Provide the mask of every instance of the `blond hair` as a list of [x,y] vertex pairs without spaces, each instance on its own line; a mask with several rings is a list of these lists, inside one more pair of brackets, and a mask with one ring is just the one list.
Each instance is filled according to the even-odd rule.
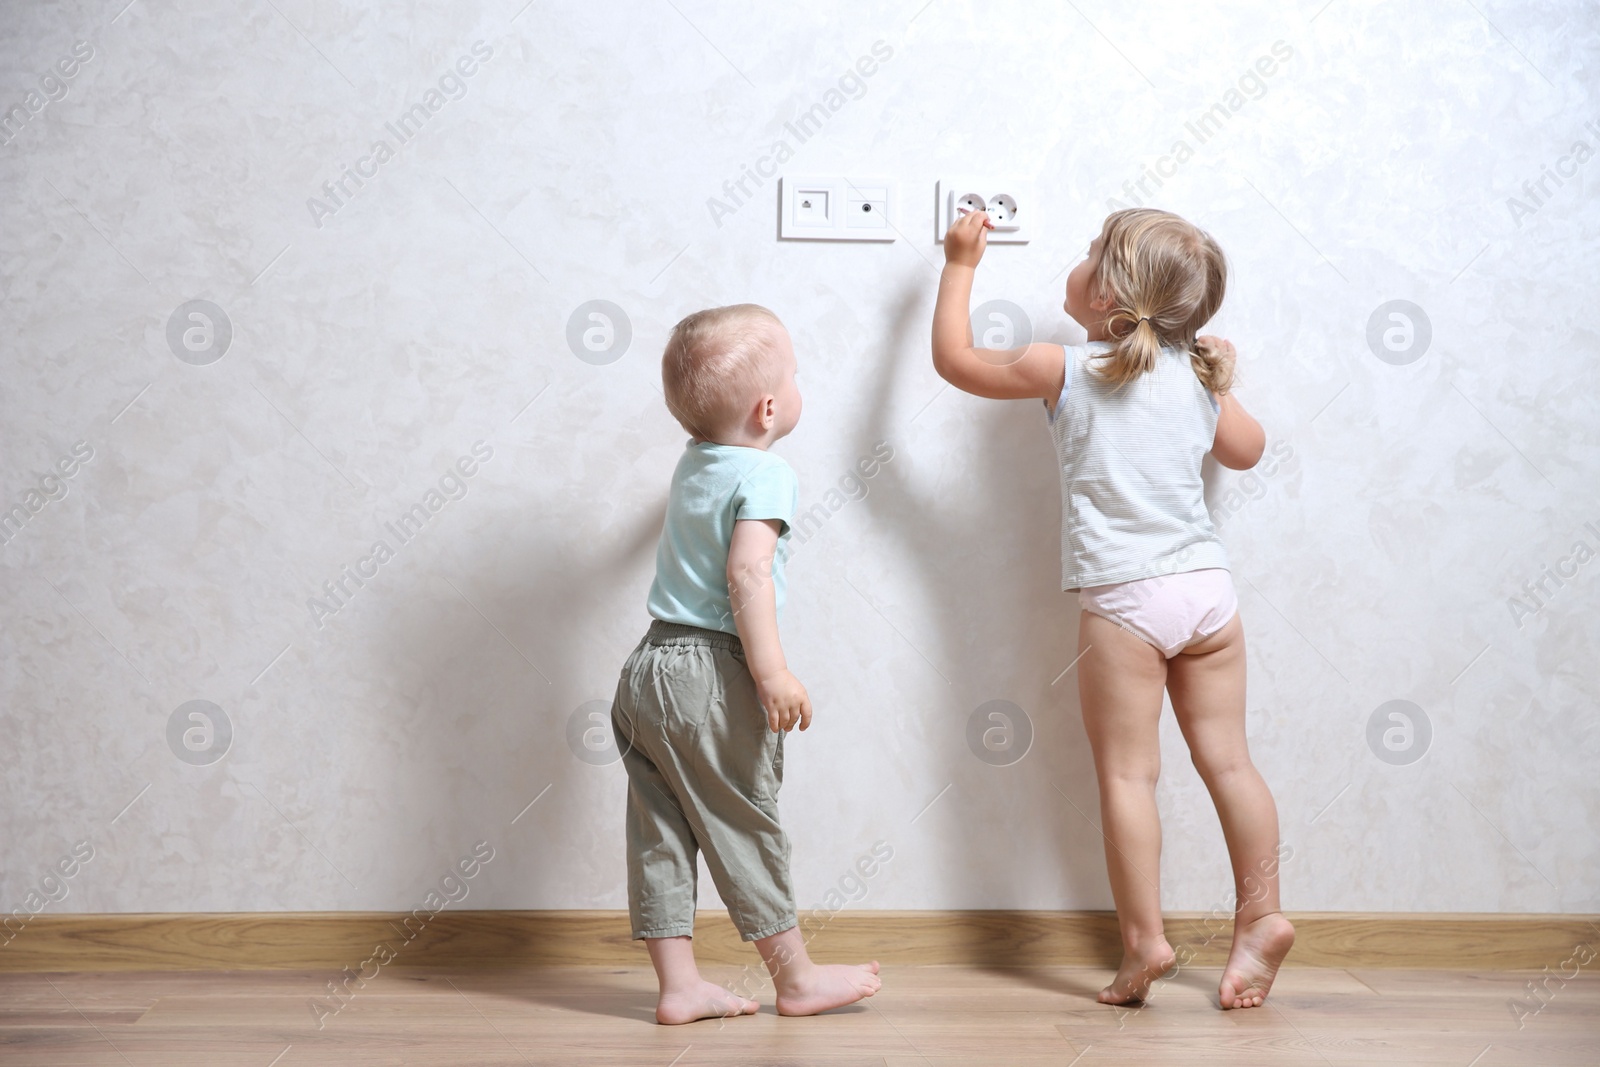
[[667,406],[687,432],[703,440],[714,440],[734,427],[761,393],[777,386],[780,370],[775,355],[774,328],[782,329],[781,321],[767,307],[746,303],[700,310],[685,317],[675,326],[663,352],[662,377]]
[[1233,382],[1233,364],[1209,343],[1197,342],[1195,333],[1221,307],[1226,283],[1227,265],[1221,249],[1210,235],[1175,214],[1153,208],[1119,210],[1106,217],[1101,234],[1101,252],[1093,283],[1114,302],[1105,324],[1115,347],[1097,357],[1096,371],[1103,380],[1120,387],[1154,368],[1162,346],[1182,347],[1189,353],[1193,369],[1205,388],[1218,395],[1228,392]]

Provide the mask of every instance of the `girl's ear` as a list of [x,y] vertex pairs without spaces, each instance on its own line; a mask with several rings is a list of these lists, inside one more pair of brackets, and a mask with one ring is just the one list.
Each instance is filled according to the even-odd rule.
[[1090,302],[1090,309],[1099,312],[1111,310],[1114,302],[1107,288],[1096,279],[1091,279],[1090,284],[1092,295]]

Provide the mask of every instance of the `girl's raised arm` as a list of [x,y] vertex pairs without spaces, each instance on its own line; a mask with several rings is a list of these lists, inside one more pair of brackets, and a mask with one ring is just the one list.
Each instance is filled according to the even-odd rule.
[[934,314],[932,344],[934,367],[943,379],[965,392],[993,399],[1019,399],[1040,398],[1052,404],[1059,398],[1064,381],[1065,361],[1061,345],[1034,342],[1012,350],[974,348],[969,323],[971,290],[976,267],[986,246],[989,221],[985,212],[973,212],[956,221],[944,239],[947,262],[941,277]]

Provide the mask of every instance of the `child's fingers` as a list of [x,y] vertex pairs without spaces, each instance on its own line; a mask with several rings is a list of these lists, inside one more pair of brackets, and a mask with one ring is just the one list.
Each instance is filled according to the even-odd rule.
[[779,732],[782,728],[782,718],[780,710],[775,706],[768,708],[768,716],[769,726],[772,732]]
[[808,696],[802,700],[800,708],[800,716],[799,729],[804,732],[811,723],[813,712],[812,706]]

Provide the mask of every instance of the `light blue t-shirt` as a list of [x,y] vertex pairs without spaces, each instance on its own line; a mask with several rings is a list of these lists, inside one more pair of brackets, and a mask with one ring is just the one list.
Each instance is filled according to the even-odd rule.
[[672,480],[664,529],[657,549],[656,574],[646,605],[655,619],[737,634],[727,587],[727,560],[735,521],[774,519],[782,521],[772,567],[776,606],[781,615],[785,597],[784,562],[791,532],[790,522],[798,506],[798,481],[792,469],[781,457],[762,449],[706,442],[689,444],[677,465]]

